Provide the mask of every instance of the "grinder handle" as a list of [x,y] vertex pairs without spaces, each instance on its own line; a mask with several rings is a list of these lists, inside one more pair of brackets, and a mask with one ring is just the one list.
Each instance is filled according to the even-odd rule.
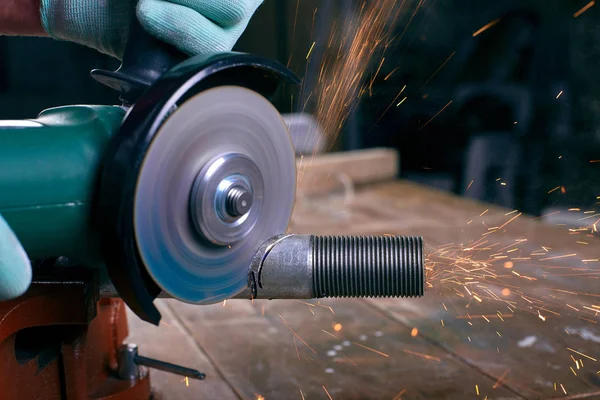
[[120,99],[127,105],[133,104],[141,94],[159,78],[164,72],[188,58],[186,54],[174,47],[150,35],[141,25],[134,13],[130,26],[130,30],[121,65],[116,71],[96,70],[91,71],[92,77],[102,83],[120,92]]

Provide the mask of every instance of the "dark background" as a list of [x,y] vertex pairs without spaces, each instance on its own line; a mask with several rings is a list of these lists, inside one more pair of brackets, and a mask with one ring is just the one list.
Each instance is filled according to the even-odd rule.
[[[600,193],[599,164],[589,162],[600,157],[600,6],[596,4],[576,19],[572,15],[589,1],[512,1],[426,0],[409,4],[393,34],[405,31],[401,41],[395,41],[386,53],[386,60],[375,80],[372,97],[363,97],[334,146],[340,150],[382,146],[395,147],[400,151],[402,175],[406,178],[464,195],[539,215],[554,207],[579,207],[592,210]],[[91,68],[116,68],[118,62],[87,48],[50,39],[0,37],[0,119],[34,118],[40,110],[54,106],[81,103],[112,104],[118,102],[115,94],[89,78]],[[296,104],[313,89],[320,56],[334,20],[342,21],[357,7],[355,2],[337,0],[265,0],[235,49],[256,53],[281,61],[305,78],[301,94],[298,88],[287,88],[274,100],[280,111],[285,113],[297,110]],[[385,111],[404,85],[407,99],[402,105]],[[473,33],[487,23],[499,18],[500,22],[474,38]],[[305,56],[314,39],[316,44],[308,66]],[[374,57],[372,71],[377,68],[380,58]],[[409,26],[408,21],[420,2],[420,6]],[[433,76],[452,53],[450,60]],[[431,120],[451,100],[450,105]],[[388,80],[382,79],[395,69]],[[564,188],[547,193],[559,186]]]

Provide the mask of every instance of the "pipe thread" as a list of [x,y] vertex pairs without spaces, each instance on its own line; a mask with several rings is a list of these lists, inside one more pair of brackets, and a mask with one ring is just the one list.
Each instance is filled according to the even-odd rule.
[[317,297],[418,297],[423,296],[425,279],[423,247],[422,237],[400,236],[374,236],[352,237],[312,236],[313,292]]

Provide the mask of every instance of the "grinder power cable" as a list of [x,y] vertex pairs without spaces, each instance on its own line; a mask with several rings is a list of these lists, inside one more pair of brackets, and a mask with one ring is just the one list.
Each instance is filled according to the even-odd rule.
[[119,92],[123,106],[66,106],[43,111],[35,121],[4,121],[0,126],[0,211],[23,244],[31,260],[63,257],[107,275],[100,289],[102,296],[119,296],[141,319],[157,325],[162,317],[153,303],[157,297],[169,297],[193,304],[210,304],[232,298],[406,297],[423,295],[425,282],[423,244],[420,237],[326,237],[286,234],[294,205],[296,182],[295,154],[286,123],[269,100],[282,83],[297,84],[300,79],[281,64],[255,55],[232,52],[203,55],[189,58],[147,34],[135,20],[120,68],[116,71],[92,70],[92,77]]

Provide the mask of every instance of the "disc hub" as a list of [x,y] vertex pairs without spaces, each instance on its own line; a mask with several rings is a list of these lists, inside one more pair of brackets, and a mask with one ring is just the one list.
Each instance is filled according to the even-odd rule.
[[[243,179],[239,179],[239,182],[234,181],[231,177],[221,182],[218,189],[216,207],[219,207],[219,215],[224,219],[236,219],[246,214],[250,209],[252,205],[252,189],[248,187]],[[228,189],[221,189],[224,185]]]
[[225,246],[231,245],[240,240],[251,231],[257,220],[263,204],[264,184],[260,171],[254,162],[244,155],[237,153],[229,153],[217,157],[208,162],[196,177],[191,193],[190,210],[191,217],[198,232],[207,240],[216,245]]

